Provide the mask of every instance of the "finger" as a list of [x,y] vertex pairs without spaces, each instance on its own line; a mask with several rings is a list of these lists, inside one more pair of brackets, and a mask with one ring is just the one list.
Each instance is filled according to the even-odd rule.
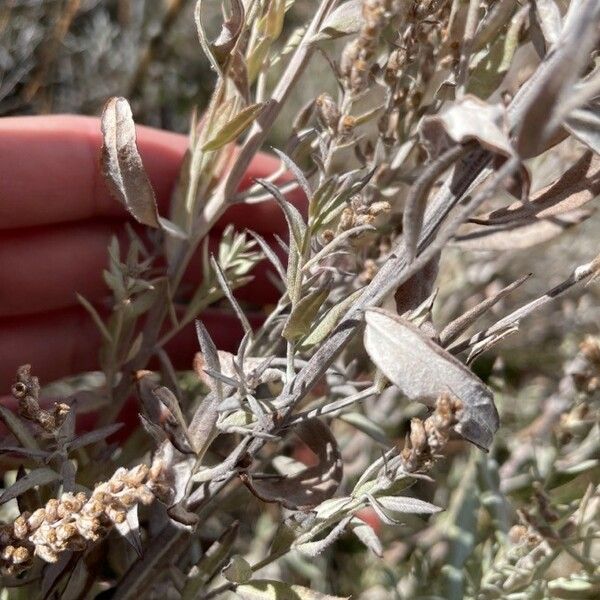
[[[10,390],[17,368],[23,364],[31,364],[34,372],[44,384],[69,375],[99,369],[98,354],[102,338],[86,311],[78,306],[40,315],[15,318],[0,319],[0,390],[4,392]],[[244,333],[237,319],[230,311],[219,309],[208,309],[201,317],[219,349],[234,351]],[[192,323],[166,345],[165,350],[176,368],[190,370],[198,344]],[[264,317],[259,313],[249,314],[250,322],[257,327]]]
[[[77,293],[93,303],[106,299],[110,292],[103,279],[103,270],[108,268],[108,256],[107,247],[114,234],[118,237],[123,256],[127,250],[127,237],[124,224],[119,221],[99,220],[5,232],[0,240],[0,316],[5,317],[40,313],[78,305]],[[271,268],[265,260],[251,271],[255,284],[236,291],[236,297],[260,305],[274,302],[279,295],[266,274]],[[198,285],[202,279],[200,251],[186,273],[186,282],[192,286]],[[209,237],[209,252],[217,254],[220,236]]]
[[[99,119],[94,117],[67,116],[13,117],[0,119],[0,213],[0,228],[7,229],[81,220],[99,216],[108,217],[125,217],[125,211],[118,201],[111,197],[100,170],[100,150],[102,143]],[[188,142],[186,136],[138,125],[136,129],[139,150],[158,200],[161,214],[167,216],[170,198]],[[243,205],[235,206],[220,224],[220,228],[233,220],[245,227],[252,227],[262,232],[272,231],[272,222],[279,231],[283,223],[279,209],[271,202],[253,206]],[[241,190],[248,186],[254,178],[267,176],[277,170],[279,163],[276,158],[259,153],[253,160],[241,185]],[[301,202],[301,195],[296,195],[295,200]]]

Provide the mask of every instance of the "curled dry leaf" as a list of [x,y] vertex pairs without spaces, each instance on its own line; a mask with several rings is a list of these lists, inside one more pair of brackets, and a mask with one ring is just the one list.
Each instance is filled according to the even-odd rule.
[[155,196],[137,148],[135,126],[130,106],[126,99],[121,97],[113,97],[105,105],[101,120],[101,127],[103,135],[102,164],[105,176],[114,195],[125,205],[127,209],[138,222],[157,229],[160,225]]
[[221,30],[216,40],[211,44],[211,48],[215,56],[220,63],[223,63],[230,55],[242,30],[244,23],[245,13],[243,4],[241,0],[230,0],[229,4],[231,8],[231,13],[230,17],[225,19],[222,25]]
[[245,476],[243,481],[256,496],[266,502],[277,502],[292,510],[308,510],[333,496],[342,480],[343,466],[341,456],[337,443],[328,426],[318,419],[310,419],[300,424],[294,431],[299,438],[314,452],[318,459],[318,463],[291,476],[266,479],[252,479],[251,475]]
[[[160,429],[178,451],[184,454],[193,454],[195,449],[188,432],[187,426],[177,399],[169,389],[158,384],[154,379],[154,374],[150,371],[143,370],[136,373],[136,386],[143,410],[143,416],[150,423],[149,432]],[[160,440],[160,435],[155,436]]]
[[365,312],[366,326],[364,337],[365,348],[376,365],[410,400],[422,402],[432,407],[437,397],[444,392],[457,396],[463,404],[455,430],[465,438],[487,451],[500,424],[492,393],[487,386],[459,361],[431,340],[411,323],[392,313],[374,307]]
[[340,5],[327,16],[324,21],[318,34],[314,36],[313,41],[318,41],[336,38],[352,34],[359,31],[364,21],[363,12],[363,4],[362,0],[349,0]]
[[600,191],[600,157],[588,151],[560,177],[556,181],[535,193],[526,204],[516,202],[507,207],[499,209],[477,219],[477,224],[488,225],[504,224],[527,218],[536,218],[541,219],[558,216],[575,210],[596,198]]
[[420,134],[423,144],[428,148],[431,156],[439,156],[443,150],[454,143],[464,143],[475,139],[482,147],[496,154],[507,156],[512,156],[516,153],[508,137],[506,110],[503,105],[486,103],[474,96],[466,95],[460,100],[450,105],[436,115],[424,117],[420,125]]

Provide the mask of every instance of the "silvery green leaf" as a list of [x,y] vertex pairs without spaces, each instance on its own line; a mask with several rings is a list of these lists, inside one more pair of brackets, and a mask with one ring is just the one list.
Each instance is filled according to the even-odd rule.
[[484,314],[498,302],[523,284],[532,274],[527,274],[497,292],[476,305],[448,324],[439,334],[440,345],[446,347],[463,333],[480,317]]
[[279,581],[271,580],[255,580],[253,581],[236,587],[235,592],[236,596],[243,600],[349,600],[349,597],[342,597],[321,593],[299,585],[291,585]]
[[361,289],[354,292],[339,302],[328,311],[302,342],[300,346],[300,350],[306,350],[311,348],[325,339],[352,305],[356,299],[360,296],[363,290]]
[[257,103],[246,107],[216,131],[212,138],[205,143],[202,147],[202,151],[214,151],[233,141],[247,129],[257,118],[266,106],[266,103]]
[[506,34],[496,38],[489,48],[483,49],[473,57],[473,62],[467,86],[467,92],[483,99],[487,99],[497,88],[510,68],[515,53],[519,45],[521,31],[529,13],[529,5],[521,8],[512,19]]
[[314,541],[309,541],[296,544],[297,543],[292,544],[292,548],[307,556],[315,557],[321,554],[336,541],[344,532],[346,527],[350,522],[352,518],[352,515],[348,515],[339,521],[335,526],[324,538]]
[[69,449],[72,450],[80,448],[97,442],[111,436],[123,427],[123,423],[116,423],[79,435],[68,444]]
[[329,287],[323,287],[314,290],[300,300],[294,307],[285,324],[281,335],[288,341],[299,339],[307,333],[320,308],[327,298],[330,292]]
[[[196,319],[196,331],[202,354],[202,358],[206,366],[215,372],[221,372],[220,358],[216,347],[208,331],[202,322]],[[219,380],[213,379],[213,387],[220,402],[223,398],[223,389],[222,384]]]
[[286,281],[286,275],[285,270],[279,258],[275,253],[271,247],[262,236],[252,231],[249,231],[250,235],[256,240],[264,254],[271,263],[275,269],[281,280],[284,282]]
[[557,179],[547,186],[533,194],[526,203],[518,201],[477,218],[476,223],[485,226],[510,223],[533,218],[540,219],[556,217],[580,208],[597,197],[600,192],[600,156],[596,155],[592,151],[587,151],[566,171]]
[[252,335],[252,328],[247,318],[236,299],[234,296],[225,274],[219,264],[213,256],[211,256],[211,264],[217,276],[218,281],[222,291],[234,310],[246,334]]
[[592,212],[584,209],[570,211],[564,214],[543,219],[533,218],[522,219],[513,223],[483,227],[471,226],[464,228],[460,234],[455,237],[454,243],[462,248],[480,251],[502,251],[528,248],[548,241],[572,227],[581,223],[591,216]]
[[46,467],[42,467],[31,471],[17,481],[3,492],[0,498],[0,504],[3,504],[36,486],[42,486],[53,482],[61,478],[58,472]]
[[480,447],[487,450],[499,425],[499,420],[492,393],[470,370],[450,354],[432,341],[411,323],[392,313],[374,308],[365,312],[366,325],[364,340],[365,347],[372,360],[409,400],[419,401],[432,406],[441,393],[451,393],[462,401],[463,407],[459,415],[459,422],[455,428],[458,433]]
[[479,23],[473,45],[475,51],[480,50],[495,38],[497,39],[499,33],[506,23],[509,20],[518,4],[518,0],[498,0],[491,5],[482,19]]
[[433,514],[441,511],[442,509],[428,502],[416,498],[397,496],[383,496],[381,497],[376,497],[378,502],[383,508],[392,512],[403,513],[428,514]]
[[297,250],[301,251],[306,233],[306,224],[301,214],[295,206],[285,199],[285,197],[275,185],[264,179],[256,179],[257,183],[264,187],[274,198],[278,203],[284,214],[290,231],[290,237],[295,243]]
[[272,149],[282,161],[288,169],[294,176],[296,180],[304,192],[309,202],[312,197],[312,191],[310,185],[303,172],[293,160],[286,154],[275,148]]
[[319,32],[313,37],[313,41],[317,41],[337,38],[355,33],[359,31],[364,19],[362,12],[363,0],[349,0],[340,5],[325,18]]
[[[76,297],[90,315],[105,341],[110,344],[112,341],[111,335],[108,331],[104,322],[93,305],[85,298],[76,292]],[[110,278],[113,275],[109,272],[105,271],[106,276]],[[114,286],[119,286],[116,282]]]
[[384,430],[381,426],[362,414],[357,412],[348,412],[340,415],[339,418],[344,421],[350,424],[370,437],[378,443],[385,447],[389,446],[390,442]]
[[[83,556],[80,556],[76,561],[75,566],[70,562],[69,569],[68,580],[64,589],[60,594],[60,600],[79,600],[85,596],[86,588],[89,584],[91,577],[92,577],[86,566],[86,562]],[[45,597],[52,597],[51,595]]]
[[353,517],[348,528],[358,537],[360,541],[376,555],[381,558],[383,555],[383,547],[374,529],[368,524],[357,517]]
[[249,563],[240,555],[233,555],[227,565],[222,570],[222,575],[229,581],[233,583],[242,584],[248,582],[252,577],[252,569]]
[[150,227],[161,228],[156,201],[149,179],[144,169],[141,158],[137,150],[135,127],[130,106],[125,98],[113,97],[106,104],[102,115],[101,126],[103,135],[102,162],[104,173],[113,194],[120,200],[135,219],[139,222]]
[[321,503],[314,509],[317,519],[324,520],[329,519],[337,513],[341,511],[352,501],[352,497],[346,496],[347,497],[336,498],[332,498]]
[[[594,0],[585,0],[576,4],[571,3],[558,40],[552,50],[551,59],[547,61],[551,66],[544,71],[542,76],[535,78],[530,86],[523,86],[513,102],[523,104],[522,115],[519,126],[516,145],[521,158],[530,158],[543,150],[552,139],[561,123],[552,117],[556,114],[560,114],[560,105],[572,90],[575,82],[589,62],[590,55],[597,42],[597,28],[600,21],[600,4]],[[527,93],[527,100],[521,99]]]
[[172,221],[166,218],[158,216],[158,220],[160,225],[163,230],[172,237],[184,240],[188,238],[188,235],[182,228]]

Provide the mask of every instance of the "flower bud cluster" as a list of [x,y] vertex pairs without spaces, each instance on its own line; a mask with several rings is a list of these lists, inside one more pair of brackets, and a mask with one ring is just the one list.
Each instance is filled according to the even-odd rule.
[[386,25],[401,14],[404,3],[399,0],[363,0],[362,9],[363,23],[358,36],[351,42],[347,44],[342,53],[340,61],[340,69],[343,79],[343,85],[350,91],[355,94],[362,92],[368,85],[369,72],[376,56],[376,52],[382,31]]
[[18,368],[17,373],[16,381],[12,388],[12,394],[19,404],[19,414],[24,418],[38,424],[46,433],[55,433],[63,422],[70,409],[69,406],[63,403],[55,403],[53,410],[45,410],[40,407],[38,399],[40,388],[39,382],[37,377],[31,375],[31,365],[24,365]]
[[385,200],[379,200],[372,202],[368,202],[364,195],[358,194],[351,198],[347,207],[342,211],[337,229],[338,234],[351,228],[363,225],[372,225],[379,215],[390,213],[391,207],[389,202]]
[[57,499],[50,499],[43,508],[39,508],[32,513],[24,512],[11,524],[4,524],[0,530],[0,570],[5,574],[17,574],[30,566],[35,555],[47,562],[56,562],[63,551],[82,551],[89,543],[93,543],[104,537],[113,526],[124,522],[130,509],[139,504],[148,505],[156,498],[163,498],[168,492],[162,478],[162,463],[157,461],[150,467],[143,464],[130,469],[119,468],[109,481],[98,484],[89,496],[83,492],[75,494],[66,491]]
[[461,400],[444,392],[437,400],[434,412],[424,421],[418,418],[412,419],[410,433],[407,441],[401,453],[402,464],[405,471],[409,473],[427,470],[436,457],[440,455],[450,438],[452,427],[458,423],[462,406]]

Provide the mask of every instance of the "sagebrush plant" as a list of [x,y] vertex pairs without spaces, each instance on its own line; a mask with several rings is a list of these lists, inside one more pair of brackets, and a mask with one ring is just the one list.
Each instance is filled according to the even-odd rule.
[[[102,165],[113,194],[148,231],[145,236],[130,230],[127,248],[112,240],[105,280],[112,293],[112,313],[106,321],[86,299],[80,298],[102,333],[102,382],[49,406],[42,405],[34,365],[20,367],[12,391],[19,409],[0,408],[9,435],[1,451],[15,479],[0,496],[5,522],[0,533],[0,560],[6,598],[252,598],[305,600],[323,598],[596,598],[600,593],[600,460],[600,339],[592,332],[565,359],[564,375],[534,388],[516,385],[499,359],[488,370],[480,365],[506,337],[528,327],[526,317],[592,281],[600,269],[593,238],[586,263],[575,266],[545,292],[510,311],[501,310],[510,294],[527,289],[530,273],[508,282],[502,261],[541,243],[549,244],[593,214],[588,205],[600,192],[600,4],[595,0],[316,0],[310,21],[288,34],[284,24],[294,0],[232,0],[224,6],[222,28],[215,39],[204,30],[202,0],[194,10],[198,34],[216,80],[209,105],[192,120],[189,144],[168,215],[161,215],[136,146],[133,114],[126,98],[108,99],[102,117]],[[309,102],[287,128],[287,142],[275,151],[281,168],[242,191],[238,188],[253,157],[263,148],[310,60],[322,60],[324,87],[334,81],[337,93],[324,91]],[[274,248],[256,232],[226,229],[213,256],[206,235],[231,205],[275,201],[285,216],[290,234]],[[251,280],[255,264],[270,260],[273,282],[282,295],[258,326],[233,291]],[[230,305],[244,333],[236,353],[217,348],[202,321],[202,311],[215,302]],[[163,346],[182,329],[196,326],[200,350],[185,372],[176,372]],[[124,441],[113,442],[120,410],[133,393],[139,402],[140,428]],[[486,287],[455,293],[443,269],[474,267]],[[191,258],[200,250],[203,257],[203,282],[191,292],[182,281]],[[103,409],[95,431],[76,433],[77,415],[87,404]],[[305,202],[292,204],[286,196],[298,189]],[[459,249],[458,268],[442,259]],[[524,261],[542,282],[545,274]]]

